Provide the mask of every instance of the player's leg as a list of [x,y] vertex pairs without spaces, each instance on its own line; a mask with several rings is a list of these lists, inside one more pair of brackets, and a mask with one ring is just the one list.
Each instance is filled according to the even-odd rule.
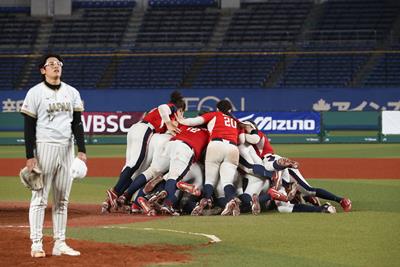
[[214,193],[214,189],[217,184],[219,180],[219,171],[220,165],[224,158],[224,143],[216,141],[211,141],[207,147],[205,159],[205,180],[203,188],[203,198],[198,202],[196,206],[192,211],[191,215],[197,216],[199,215],[203,215],[204,208],[208,206],[211,207],[213,203],[212,198]]
[[235,180],[237,176],[237,168],[239,161],[239,153],[238,149],[235,145],[229,144],[225,144],[225,156],[223,161],[220,167],[220,177],[224,190],[225,194],[225,198],[229,201],[236,196],[236,187],[234,186]]
[[250,150],[253,149],[254,151],[254,148],[250,145],[246,144],[242,144],[238,146],[240,158],[239,159],[239,167],[244,173],[248,173],[253,174],[253,166],[255,163],[253,159],[250,154]]
[[289,173],[294,180],[299,184],[301,192],[306,195],[316,196],[317,197],[333,201],[340,203],[345,211],[350,211],[351,209],[351,202],[349,199],[342,197],[336,195],[324,189],[320,188],[315,188],[309,185],[298,169],[288,169]]
[[238,146],[240,155],[239,164],[239,168],[243,170],[245,173],[254,174],[261,177],[266,177],[268,178],[272,176],[272,171],[268,171],[265,167],[262,160],[258,154],[256,152],[253,146],[243,144]]
[[120,176],[117,183],[113,189],[117,196],[121,195],[131,182],[131,178],[134,173],[139,167],[143,161],[145,157],[146,152],[148,143],[150,139],[153,134],[153,130],[145,124],[141,123],[137,123],[132,126],[129,130],[127,136],[126,162],[124,167],[120,174]]
[[206,153],[205,162],[205,182],[203,190],[204,194],[204,198],[211,199],[216,185],[219,179],[219,172],[220,166],[225,156],[225,143],[216,141],[211,141],[208,145]]
[[237,168],[239,161],[239,151],[236,145],[229,144],[225,144],[225,156],[220,168],[220,178],[223,188],[225,196],[227,203],[224,209],[221,213],[223,216],[227,215],[231,215],[236,216],[240,215],[240,206],[241,202],[239,198],[236,197],[237,193],[236,181],[237,175]]
[[168,142],[163,152],[159,155],[157,159],[153,160],[149,168],[147,169],[141,174],[133,179],[125,193],[127,196],[127,198],[131,198],[134,193],[142,187],[146,185],[147,182],[156,177],[163,174],[168,171],[169,163],[169,154],[172,149],[172,145]]
[[269,154],[265,155],[263,160],[263,164],[266,170],[271,171],[279,171],[284,169],[289,168],[297,169],[299,165],[296,161],[291,160],[287,158],[282,157],[276,154]]
[[[152,135],[152,136],[147,147],[147,151],[144,159],[142,163],[138,169],[134,173],[131,178],[130,183],[124,187],[124,193],[118,197],[117,201],[118,207],[126,207],[125,210],[131,209],[131,202],[132,196],[128,194],[125,190],[127,190],[130,185],[135,177],[139,176],[141,174],[150,167],[152,160],[156,161],[164,148],[166,143],[173,137],[169,134],[160,134],[156,133]],[[130,156],[126,158],[128,162],[130,157]]]
[[[55,147],[47,144],[42,143],[38,143],[36,147],[36,155],[38,162],[38,167],[42,170],[43,176],[43,180],[44,186],[42,190],[36,191],[32,191],[32,196],[30,204],[29,213],[30,234],[30,238],[32,242],[31,248],[32,252],[43,251],[42,238],[43,240],[43,227],[46,205],[47,207],[48,198],[53,179],[53,175],[56,171],[56,162],[53,156],[54,156],[56,152]],[[44,256],[44,251],[42,255]]]
[[78,256],[81,253],[69,247],[65,242],[66,237],[67,217],[69,198],[73,181],[71,175],[70,170],[74,155],[74,149],[73,144],[66,146],[59,146],[58,155],[57,164],[58,162],[57,173],[52,184],[53,194],[52,219],[53,221],[54,245],[52,254],[57,256],[61,255]]
[[196,162],[196,163],[191,164],[191,166],[188,173],[184,176],[182,180],[178,182],[177,183],[176,185],[179,190],[186,192],[196,197],[197,197],[201,196],[203,187],[204,179],[204,166],[200,163]]
[[194,152],[189,146],[182,142],[178,141],[171,142],[173,147],[170,156],[169,173],[168,171],[165,188],[167,192],[167,196],[164,202],[166,208],[170,207],[174,207],[178,199],[175,197],[175,193],[177,190],[176,183],[184,178],[189,171],[192,162],[194,157]]
[[263,179],[250,174],[246,174],[245,177],[247,178],[248,182],[244,193],[239,197],[242,202],[241,205],[241,212],[247,212],[251,211],[255,215],[259,214],[261,210],[259,199],[259,195],[264,186],[265,182],[266,184],[266,179]]

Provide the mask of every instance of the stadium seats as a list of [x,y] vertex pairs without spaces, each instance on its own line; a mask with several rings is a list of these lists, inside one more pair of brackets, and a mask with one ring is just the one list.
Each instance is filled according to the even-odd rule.
[[362,44],[373,43],[384,39],[387,35],[400,10],[400,3],[396,1],[360,0],[337,0],[333,1],[326,1],[323,5],[323,13],[320,20],[317,22],[316,27],[311,30],[312,34],[309,41],[340,42],[358,42]]
[[[112,7],[97,5],[96,2],[77,2],[83,4],[77,6],[85,6],[78,12],[76,12],[74,16],[66,18],[54,18],[54,24],[49,41],[49,49],[87,48],[111,48],[118,49],[133,9],[130,6],[114,7],[114,4]],[[78,13],[84,13],[80,16]],[[98,2],[101,3],[108,3],[106,2]]]
[[31,50],[36,40],[38,30],[40,23],[39,19],[29,17],[29,10],[22,8],[5,8],[3,7],[0,11],[0,50],[4,48],[7,49],[7,48],[20,49]]
[[20,57],[14,58],[16,57],[2,57],[0,60],[0,90],[11,90],[17,87],[20,76],[20,74],[24,67],[26,62],[26,58]]
[[203,8],[196,7],[196,8],[185,9],[165,8],[158,8],[150,9],[146,12],[135,43],[135,47],[164,47],[168,49],[172,47],[183,48],[195,48],[199,49],[205,46],[209,39],[214,29],[219,14],[217,10],[207,10]]
[[279,60],[279,56],[259,56],[239,55],[237,56],[233,55],[229,56],[213,56],[207,60],[199,71],[196,79],[193,84],[193,88],[201,88],[208,87],[213,88],[217,87],[226,88],[253,88],[262,87],[269,75],[272,71]]
[[112,82],[112,87],[115,88],[176,88],[183,82],[184,76],[189,70],[192,64],[193,57],[173,56],[150,56],[144,57],[140,56],[138,57],[123,57],[118,59],[118,64],[114,78]]
[[384,87],[398,87],[400,84],[400,54],[387,54],[380,56],[376,64],[366,79],[364,83],[365,86]]
[[235,12],[224,39],[223,47],[250,47],[254,46],[259,47],[272,47],[276,46],[285,47],[292,45],[300,32],[304,22],[313,5],[311,1],[303,0],[305,1],[272,1],[256,3],[251,3],[243,4],[243,7]]
[[203,6],[205,7],[210,6],[216,6],[217,2],[216,0],[150,0],[149,2],[149,6],[154,7],[174,7],[187,6],[185,7],[192,6],[196,7]]
[[[40,80],[33,60],[28,58],[16,58],[11,55],[53,52],[64,54],[66,58],[65,79],[80,88],[174,88],[178,87],[205,88],[320,87],[383,86],[399,86],[400,57],[398,53],[382,53],[381,57],[371,56],[375,53],[348,53],[354,51],[390,50],[399,51],[400,47],[392,44],[400,43],[398,22],[400,18],[400,1],[358,0],[336,0],[316,2],[312,0],[271,0],[264,2],[243,2],[239,9],[219,10],[216,0],[150,0],[147,10],[136,9],[136,0],[74,0],[72,16],[60,16],[46,20],[30,17],[28,7],[0,7],[0,48],[1,62],[0,89],[25,88]],[[135,54],[111,56],[109,54],[121,52]],[[43,24],[50,27],[50,32],[43,31]],[[210,53],[194,54],[190,52],[212,52]]]
[[333,54],[331,55],[300,55],[289,63],[278,83],[278,87],[308,87],[312,88],[319,87],[348,87],[352,86],[351,82],[356,71],[360,69],[361,65],[366,62],[368,55],[351,55]]

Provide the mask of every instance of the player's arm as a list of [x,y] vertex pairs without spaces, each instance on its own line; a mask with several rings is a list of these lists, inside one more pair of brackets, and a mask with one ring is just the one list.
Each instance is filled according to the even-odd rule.
[[36,113],[38,104],[37,103],[34,91],[33,90],[29,90],[25,98],[20,112],[24,115],[24,137],[25,141],[26,159],[27,157],[26,166],[30,172],[37,164],[37,160],[34,154],[34,150],[36,146],[36,137],[37,115]]
[[254,129],[249,132],[250,133],[245,133],[245,138],[246,142],[250,143],[251,144],[256,144],[260,142],[261,138],[258,132],[258,130]]
[[212,115],[209,119],[208,113],[192,118],[184,118],[182,113],[180,114],[178,113],[176,117],[178,122],[183,125],[190,126],[198,126],[203,124],[209,121],[209,120],[214,117]]
[[36,129],[37,119],[24,113],[22,113],[24,116],[24,131],[25,147],[27,161],[26,164],[27,167],[30,172],[37,164],[37,160],[34,156],[34,152],[36,141]]
[[165,123],[168,130],[171,134],[175,135],[175,134],[180,132],[180,128],[179,130],[176,125],[174,125],[170,119],[170,115],[176,112],[176,107],[174,106],[170,106],[166,104],[163,104],[158,107],[158,111],[161,117],[163,122]]
[[83,125],[81,119],[81,111],[74,111],[73,114],[73,119],[71,124],[71,128],[75,138],[78,149],[78,158],[86,162],[87,158],[86,155],[86,151],[84,139],[84,134]]

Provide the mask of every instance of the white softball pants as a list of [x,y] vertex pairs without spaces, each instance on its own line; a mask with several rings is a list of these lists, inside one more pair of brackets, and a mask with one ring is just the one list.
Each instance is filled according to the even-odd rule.
[[54,239],[63,241],[65,238],[67,219],[67,213],[69,197],[72,185],[71,166],[74,156],[74,147],[72,143],[68,145],[64,145],[45,143],[37,143],[36,154],[39,166],[43,172],[44,182],[44,188],[39,191],[32,191],[32,195],[29,212],[30,232],[30,237],[33,243],[42,243],[43,233],[43,229],[45,210],[47,206],[50,189],[53,191],[53,196],[52,215]]
[[220,177],[223,188],[224,187],[229,184],[234,185],[235,177],[239,160],[239,151],[237,146],[225,141],[211,141],[208,145],[205,160],[205,184],[211,184],[215,188]]

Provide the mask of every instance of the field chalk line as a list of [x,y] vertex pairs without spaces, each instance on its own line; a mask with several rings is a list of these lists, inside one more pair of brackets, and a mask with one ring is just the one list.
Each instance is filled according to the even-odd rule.
[[[134,228],[138,230],[153,231],[161,231],[186,234],[208,237],[206,238],[210,239],[210,243],[216,243],[221,242],[223,241],[219,238],[217,236],[203,233],[189,232],[177,230],[170,229],[156,228]],[[25,225],[1,225],[0,228],[29,228],[29,226]],[[133,229],[133,228],[118,226],[104,226],[101,228],[110,229]]]
[[[221,239],[214,235],[213,235],[202,233],[189,232],[177,230],[168,229],[156,228],[134,228],[136,230],[155,231],[161,231],[179,233],[193,235],[202,236],[206,237],[211,240],[210,243],[217,243],[222,241]],[[126,229],[134,229],[132,228],[119,226],[105,226],[101,228],[111,229],[109,228]]]
[[31,226],[27,225],[0,225],[0,229],[3,228],[28,228]]

